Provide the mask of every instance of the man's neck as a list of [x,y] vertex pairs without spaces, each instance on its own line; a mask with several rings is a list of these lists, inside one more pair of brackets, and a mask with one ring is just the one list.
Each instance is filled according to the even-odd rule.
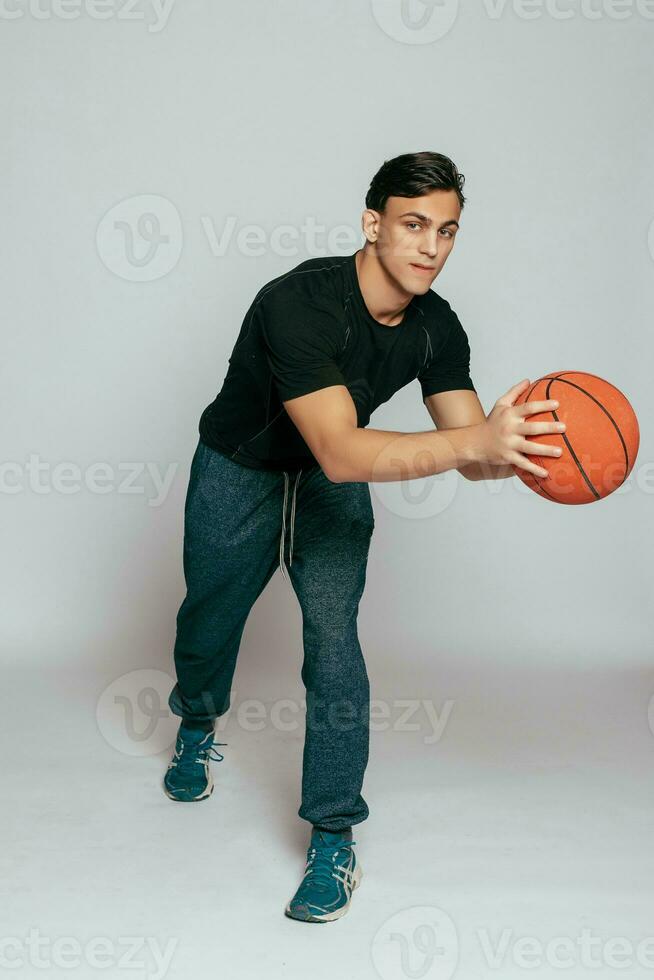
[[374,319],[387,326],[398,326],[402,322],[405,310],[413,297],[401,290],[389,279],[374,253],[365,247],[355,253],[355,266],[360,288],[366,307]]

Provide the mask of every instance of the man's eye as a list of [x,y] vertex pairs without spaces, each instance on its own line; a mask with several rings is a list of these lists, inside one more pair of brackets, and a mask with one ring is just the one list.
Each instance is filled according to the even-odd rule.
[[453,233],[448,229],[442,229],[442,234],[446,235],[447,237],[451,238],[453,237]]
[[407,227],[409,227],[413,226],[419,229],[420,225],[418,222],[409,222],[408,224],[407,222]]

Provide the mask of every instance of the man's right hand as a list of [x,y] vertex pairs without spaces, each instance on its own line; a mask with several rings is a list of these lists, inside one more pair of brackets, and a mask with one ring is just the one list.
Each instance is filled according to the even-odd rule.
[[553,399],[541,401],[529,401],[514,406],[515,399],[532,383],[527,378],[510,389],[497,400],[485,422],[480,425],[482,460],[494,465],[512,464],[539,477],[548,477],[548,471],[529,460],[525,454],[557,457],[561,455],[561,447],[527,440],[526,436],[565,432],[566,427],[564,423],[553,421],[526,422],[524,417],[559,407],[559,402]]

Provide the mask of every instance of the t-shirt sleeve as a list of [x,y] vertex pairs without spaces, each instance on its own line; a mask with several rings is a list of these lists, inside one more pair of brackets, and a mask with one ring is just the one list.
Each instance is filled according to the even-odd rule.
[[291,399],[333,385],[346,385],[345,380],[337,363],[339,351],[339,323],[332,314],[308,301],[300,295],[290,292],[283,294],[267,297],[262,312],[262,337],[267,358],[281,400]]
[[448,335],[444,344],[418,373],[423,399],[429,395],[445,391],[464,389],[477,391],[470,376],[470,348],[467,335],[456,314],[449,310],[450,325]]

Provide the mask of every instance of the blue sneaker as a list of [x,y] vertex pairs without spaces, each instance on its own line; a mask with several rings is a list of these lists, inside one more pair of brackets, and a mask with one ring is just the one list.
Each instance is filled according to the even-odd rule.
[[178,731],[174,754],[163,780],[164,789],[170,800],[187,802],[201,800],[210,796],[213,790],[213,781],[210,770],[210,760],[222,761],[224,757],[220,753],[212,754],[215,746],[228,743],[214,742],[214,731],[206,732],[200,729],[186,728],[182,722]]
[[353,890],[359,885],[362,877],[361,868],[352,849],[351,833],[321,831],[313,828],[303,880],[285,909],[285,915],[301,921],[322,922],[338,919],[348,911]]

